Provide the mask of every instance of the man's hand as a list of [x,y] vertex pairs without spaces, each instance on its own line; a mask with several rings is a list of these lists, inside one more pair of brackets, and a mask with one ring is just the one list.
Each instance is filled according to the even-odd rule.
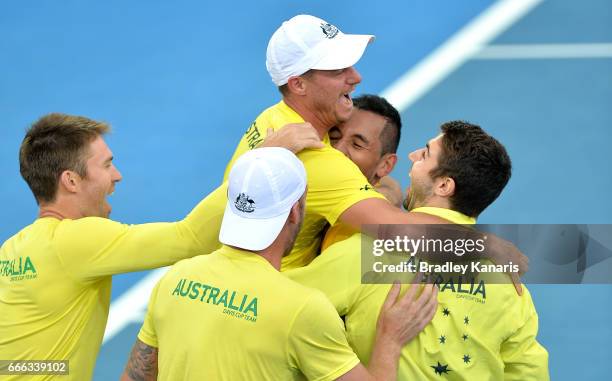
[[280,147],[285,148],[291,151],[295,154],[307,148],[314,149],[324,148],[325,146],[322,142],[317,132],[311,124],[307,122],[303,123],[294,123],[285,125],[277,131],[271,128],[267,128],[267,135],[260,147]]
[[399,208],[402,208],[403,196],[402,191],[400,186],[398,182],[390,176],[383,176],[380,180],[375,186],[376,190],[383,195],[393,205]]
[[421,275],[415,277],[413,283],[403,297],[400,296],[401,286],[396,283],[391,288],[382,306],[377,324],[376,338],[368,370],[374,380],[396,380],[398,363],[402,347],[418,334],[431,320],[435,314],[437,307],[437,286],[430,284],[424,286],[420,295],[414,299],[420,286]]
[[529,261],[528,257],[521,252],[514,244],[492,234],[487,236],[488,244],[490,248],[488,251],[490,257],[493,262],[498,265],[504,265],[512,263],[518,265],[519,269],[519,273],[513,272],[508,273],[518,294],[522,296],[522,287],[520,279],[520,275],[521,275],[528,271],[528,265]]
[[431,284],[424,285],[421,294],[415,298],[417,291],[421,286],[420,281],[422,277],[419,274],[415,279],[404,296],[400,297],[401,286],[397,283],[392,286],[382,307],[380,313],[377,326],[377,330],[381,338],[386,337],[391,338],[393,342],[401,348],[419,333],[431,320],[435,314],[438,303],[437,299],[438,289],[435,285]]

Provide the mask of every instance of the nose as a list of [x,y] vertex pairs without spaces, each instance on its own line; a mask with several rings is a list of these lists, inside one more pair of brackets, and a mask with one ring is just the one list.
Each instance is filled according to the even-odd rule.
[[422,149],[418,149],[416,150],[411,152],[408,156],[409,160],[410,160],[413,162],[417,161],[419,160],[419,156],[421,152]]
[[348,80],[351,85],[355,85],[360,83],[362,80],[362,78],[359,72],[353,67],[349,67],[348,69],[347,67]]
[[112,179],[113,182],[118,182],[122,180],[122,175],[119,170],[115,167],[114,168],[114,172],[112,177],[113,181]]
[[334,148],[340,151],[346,156],[350,158],[350,156],[347,148],[347,144],[344,139],[340,139],[336,141],[334,145]]

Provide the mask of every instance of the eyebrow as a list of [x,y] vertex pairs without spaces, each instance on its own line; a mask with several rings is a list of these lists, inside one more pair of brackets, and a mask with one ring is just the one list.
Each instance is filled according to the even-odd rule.
[[366,137],[360,134],[355,134],[354,137],[363,141],[364,143],[369,144],[370,142]]

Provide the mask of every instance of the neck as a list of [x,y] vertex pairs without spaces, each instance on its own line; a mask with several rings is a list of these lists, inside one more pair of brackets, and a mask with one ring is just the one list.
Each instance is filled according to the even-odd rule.
[[51,203],[40,204],[39,209],[38,218],[42,218],[49,217],[56,218],[60,220],[65,219],[77,219],[83,217],[75,203],[58,197],[56,200]]
[[448,198],[436,196],[437,195],[434,195],[420,205],[415,205],[415,208],[420,207],[434,207],[447,209],[451,210],[451,206],[449,201]]
[[276,270],[280,271],[282,257],[283,256],[279,255],[278,251],[274,252],[267,250],[270,248],[268,248],[262,251],[256,252],[257,255],[259,255],[268,261]]
[[310,123],[314,127],[318,134],[321,141],[324,137],[333,126],[329,126],[323,121],[322,121],[318,115],[300,102],[296,100],[291,96],[283,97],[283,100],[286,104],[303,118],[306,122]]
[[280,271],[282,259],[289,245],[293,248],[293,243],[295,236],[291,236],[291,232],[288,226],[289,225],[285,225],[277,237],[270,246],[256,253],[264,258],[276,269]]

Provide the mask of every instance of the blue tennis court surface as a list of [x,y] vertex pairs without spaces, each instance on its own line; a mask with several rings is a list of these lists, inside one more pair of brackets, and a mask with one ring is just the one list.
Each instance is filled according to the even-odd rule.
[[[84,115],[110,122],[115,130],[108,140],[124,178],[112,199],[112,218],[127,223],[179,220],[205,195],[218,185],[236,142],[256,115],[280,98],[265,70],[265,50],[268,38],[281,21],[299,13],[315,14],[337,25],[345,32],[375,34],[377,38],[357,67],[364,78],[356,93],[382,93],[401,106],[404,128],[395,177],[407,186],[408,153],[437,133],[440,122],[461,118],[481,125],[506,145],[515,166],[512,180],[498,201],[479,219],[484,223],[612,223],[612,204],[609,199],[612,177],[608,148],[612,135],[612,2],[606,0],[408,1],[365,3],[350,1],[320,2],[180,2],[114,2],[97,3],[44,1],[0,5],[0,133],[5,148],[0,152],[1,196],[5,201],[0,237],[3,241],[36,218],[36,204],[19,174],[17,152],[25,128],[43,113],[57,111]],[[608,379],[606,362],[612,357],[612,285],[530,285],[540,319],[540,340],[549,351],[552,380]],[[116,379],[124,366],[140,325],[143,311],[137,309],[124,316],[110,316],[116,330],[107,337],[98,357],[94,380]],[[135,292],[151,274],[140,273],[117,276],[113,286],[114,308],[128,295],[146,305],[146,295]]]

